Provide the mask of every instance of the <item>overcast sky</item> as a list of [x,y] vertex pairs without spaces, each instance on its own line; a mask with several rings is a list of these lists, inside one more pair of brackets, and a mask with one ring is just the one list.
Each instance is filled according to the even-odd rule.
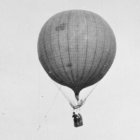
[[[0,139],[3,140],[133,140],[131,139],[139,140],[140,138],[139,132],[140,128],[140,47],[140,0],[57,0],[0,0]],[[115,34],[117,42],[117,51],[115,60],[109,72],[108,73],[95,89],[81,110],[83,116],[84,126],[80,128],[73,128],[73,121],[71,117],[72,113],[72,109],[52,81],[47,75],[38,61],[37,50],[37,42],[39,33],[42,26],[47,19],[58,12],[70,9],[82,9],[92,11],[102,16],[109,24],[112,28]]]

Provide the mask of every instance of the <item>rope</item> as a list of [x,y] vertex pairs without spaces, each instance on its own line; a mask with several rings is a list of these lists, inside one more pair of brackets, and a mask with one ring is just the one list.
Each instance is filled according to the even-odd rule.
[[94,91],[97,85],[97,83],[89,92],[85,98],[82,102],[82,106],[93,91]]
[[69,99],[61,88],[62,87],[60,87],[55,83],[54,83],[57,87],[61,93],[62,93],[65,98],[69,103],[70,105],[74,110],[79,108],[80,110],[80,108],[85,102],[90,95],[95,89],[97,85],[96,83],[95,86],[92,88],[84,99],[85,100],[80,99],[78,103],[76,104],[78,105],[74,105],[74,103]]
[[69,99],[61,88],[61,85],[60,87],[55,83],[54,83],[61,93],[62,93],[65,98],[69,103],[72,108],[74,108],[74,104],[73,106],[74,102],[73,104],[72,101]]

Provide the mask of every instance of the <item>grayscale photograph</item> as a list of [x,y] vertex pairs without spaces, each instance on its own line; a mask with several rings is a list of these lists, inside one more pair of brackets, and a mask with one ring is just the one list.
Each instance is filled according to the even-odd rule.
[[134,140],[140,140],[140,88],[139,84],[140,70],[140,15],[140,1],[136,0],[105,0],[21,0],[14,0],[10,1],[6,0],[0,0],[0,7],[0,78],[0,140]]

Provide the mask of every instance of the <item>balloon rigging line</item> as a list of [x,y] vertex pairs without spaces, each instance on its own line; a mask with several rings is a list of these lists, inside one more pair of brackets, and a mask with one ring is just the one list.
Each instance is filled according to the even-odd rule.
[[54,83],[59,90],[63,95],[69,103],[72,108],[74,108],[74,106],[71,102],[69,98],[66,96],[64,92],[61,88],[61,86],[58,86],[54,81]]
[[85,102],[90,95],[94,90],[96,88],[97,84],[94,84],[96,85],[92,88],[84,99],[85,100],[79,100],[78,105],[74,106],[71,102],[73,102],[69,99],[61,88],[61,86],[58,86],[54,81],[54,83],[57,87],[59,90],[63,95],[69,103],[70,105],[74,110],[79,108],[80,110],[80,108]]
[[97,85],[97,83],[89,92],[83,101],[82,106],[93,91],[94,91]]

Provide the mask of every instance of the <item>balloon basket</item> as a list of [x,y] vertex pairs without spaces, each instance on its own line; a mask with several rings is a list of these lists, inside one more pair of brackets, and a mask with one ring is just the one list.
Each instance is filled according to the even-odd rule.
[[80,113],[76,114],[77,113],[73,112],[73,117],[72,115],[74,123],[74,127],[78,127],[83,126],[83,121],[82,117]]

